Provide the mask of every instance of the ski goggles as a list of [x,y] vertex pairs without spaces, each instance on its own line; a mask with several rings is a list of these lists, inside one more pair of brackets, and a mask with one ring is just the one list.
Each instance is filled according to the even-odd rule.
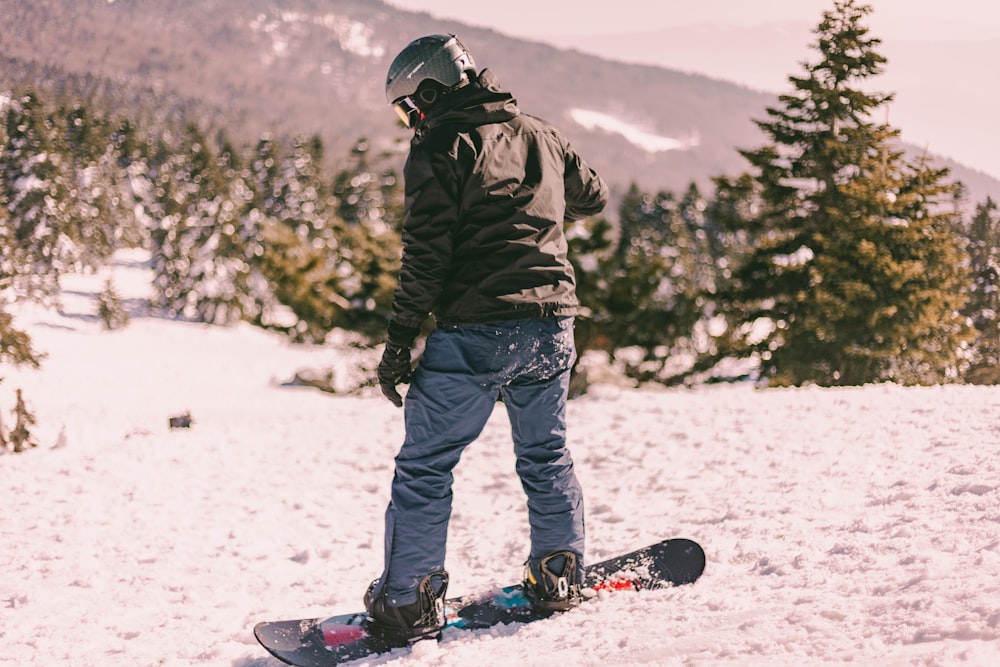
[[413,128],[422,116],[421,112],[409,97],[404,97],[393,103],[393,109],[407,128]]

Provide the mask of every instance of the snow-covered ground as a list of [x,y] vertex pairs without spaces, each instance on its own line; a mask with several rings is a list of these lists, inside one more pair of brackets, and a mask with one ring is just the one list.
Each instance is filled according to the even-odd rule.
[[[356,354],[335,345],[302,348],[250,327],[219,328],[136,316],[125,330],[104,333],[93,315],[103,276],[68,277],[62,314],[36,306],[15,306],[16,320],[46,355],[41,371],[1,368],[0,406],[7,429],[18,386],[37,415],[38,449],[0,456],[0,665],[269,667],[278,664],[256,645],[251,630],[256,621],[358,611],[363,590],[381,568],[382,521],[396,449],[402,438],[401,413],[375,392],[345,397],[283,384],[302,368],[355,365]],[[703,544],[710,560],[704,577],[693,586],[608,597],[546,622],[475,633],[455,632],[374,664],[423,665],[802,665],[843,662],[865,665],[1000,665],[1000,388],[871,386],[862,388],[764,390],[738,385],[664,390],[599,386],[569,406],[573,453],[587,494],[589,557],[597,560],[667,536],[688,536]],[[458,468],[448,563],[455,595],[517,580],[526,550],[526,518],[502,407]],[[144,297],[149,276],[137,262],[116,265],[115,282],[125,297]],[[168,417],[190,411],[195,423],[189,430],[168,428]]]

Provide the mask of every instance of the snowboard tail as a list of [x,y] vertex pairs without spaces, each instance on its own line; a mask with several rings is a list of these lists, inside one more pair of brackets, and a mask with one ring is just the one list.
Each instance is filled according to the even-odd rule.
[[[406,640],[381,634],[364,612],[322,618],[261,622],[255,627],[254,634],[260,644],[279,660],[298,667],[333,667],[350,661],[385,653],[409,645]],[[586,567],[584,588],[599,591],[656,589],[694,583],[705,569],[705,553],[697,543],[686,539],[670,539]],[[501,624],[534,622],[560,612],[540,612],[533,609],[520,584],[481,594],[448,599],[445,603],[445,629],[470,630],[489,628]]]

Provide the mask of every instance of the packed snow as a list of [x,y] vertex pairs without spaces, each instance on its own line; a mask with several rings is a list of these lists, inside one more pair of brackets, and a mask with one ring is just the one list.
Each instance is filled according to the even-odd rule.
[[[255,622],[358,611],[364,589],[381,568],[382,518],[402,428],[401,413],[370,387],[354,394],[330,394],[288,383],[303,368],[337,368],[343,386],[377,357],[343,345],[297,346],[277,335],[241,325],[224,329],[141,314],[150,274],[139,258],[125,258],[100,275],[66,277],[62,311],[22,304],[13,307],[17,322],[46,356],[41,370],[1,368],[0,409],[8,431],[17,387],[37,416],[37,449],[0,456],[0,665],[273,667],[278,664],[252,638]],[[424,642],[367,663],[405,666],[524,665],[806,665],[845,661],[861,665],[1000,665],[1000,388],[971,386],[756,389],[749,384],[635,389],[602,383],[569,405],[570,436],[579,476],[587,494],[589,558],[595,561],[672,535],[696,539],[708,553],[708,568],[697,584],[665,590],[610,594],[548,621],[477,632],[448,631],[440,643]],[[450,593],[465,594],[516,581],[527,550],[525,502],[516,478],[506,415],[501,407],[456,470],[456,504],[449,545]],[[106,333],[96,317],[96,295],[109,271],[134,314],[127,329]],[[190,429],[169,429],[168,418],[190,412]]]

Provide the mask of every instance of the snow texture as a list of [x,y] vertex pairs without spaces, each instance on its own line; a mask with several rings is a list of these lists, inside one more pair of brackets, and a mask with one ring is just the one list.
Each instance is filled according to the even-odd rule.
[[628,122],[606,113],[590,110],[574,108],[569,113],[571,118],[578,124],[588,130],[596,130],[620,135],[634,145],[647,152],[652,153],[674,150],[686,150],[696,147],[699,143],[698,136],[694,135],[681,139],[657,134],[644,129],[633,123]]
[[[41,371],[3,368],[0,404],[8,429],[15,388],[20,387],[38,419],[36,450],[0,456],[0,665],[96,666],[181,665],[275,666],[251,635],[255,622],[357,611],[367,583],[380,572],[383,516],[403,414],[371,388],[358,395],[337,395],[285,384],[301,368],[336,365],[354,352],[336,345],[302,347],[248,326],[220,328],[135,315],[127,329],[104,333],[93,313],[106,273],[66,277],[62,312],[24,304],[15,306],[16,321],[48,356]],[[671,535],[694,538],[709,554],[706,575],[695,585],[659,591],[612,594],[546,622],[477,632],[449,631],[440,644],[429,641],[368,663],[401,665],[805,665],[850,662],[860,665],[996,665],[1000,654],[1000,388],[966,386],[759,390],[747,385],[639,390],[603,385],[568,406],[571,444],[588,503],[588,557],[596,561]],[[508,424],[502,406],[457,469],[448,562],[454,595],[516,581],[528,547],[524,497],[515,476]],[[127,304],[148,294],[148,272],[139,261],[123,261],[111,270]],[[168,418],[191,412],[189,429],[168,429]]]

